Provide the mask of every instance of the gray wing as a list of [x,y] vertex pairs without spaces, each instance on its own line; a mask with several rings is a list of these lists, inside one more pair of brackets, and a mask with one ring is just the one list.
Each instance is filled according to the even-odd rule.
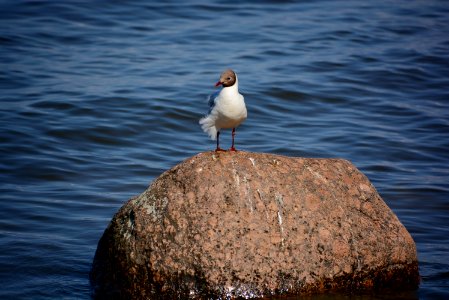
[[215,92],[209,96],[208,101],[209,109],[208,113],[210,113],[213,109],[215,105],[215,100],[218,96],[220,92],[220,90],[219,90]]

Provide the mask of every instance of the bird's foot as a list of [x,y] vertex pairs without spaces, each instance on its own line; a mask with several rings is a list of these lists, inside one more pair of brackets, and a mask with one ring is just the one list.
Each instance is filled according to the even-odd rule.
[[236,152],[238,151],[236,149],[233,145],[229,150],[229,151]]
[[219,147],[218,146],[215,150],[215,152],[217,152],[221,151],[226,152],[226,150]]

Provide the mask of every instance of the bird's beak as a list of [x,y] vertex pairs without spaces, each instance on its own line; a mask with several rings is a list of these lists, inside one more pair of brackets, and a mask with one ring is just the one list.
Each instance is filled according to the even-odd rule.
[[221,83],[223,82],[219,81],[215,84],[215,87],[217,87],[221,85],[223,84]]

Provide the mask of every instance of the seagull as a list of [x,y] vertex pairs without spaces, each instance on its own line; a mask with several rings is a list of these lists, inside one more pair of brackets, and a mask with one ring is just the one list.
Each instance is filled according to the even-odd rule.
[[215,87],[222,85],[222,89],[216,92],[209,97],[208,102],[210,108],[208,114],[199,121],[199,123],[204,131],[209,135],[212,140],[217,140],[217,146],[215,151],[227,151],[220,148],[219,141],[220,130],[223,128],[232,128],[232,144],[229,151],[236,151],[234,144],[235,130],[247,117],[247,110],[245,105],[244,98],[238,91],[238,79],[236,73],[230,69],[226,69],[221,75],[219,80],[215,85]]

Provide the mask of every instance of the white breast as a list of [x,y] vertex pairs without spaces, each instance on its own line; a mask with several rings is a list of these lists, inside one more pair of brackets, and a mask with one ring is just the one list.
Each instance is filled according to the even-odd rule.
[[217,114],[216,125],[219,128],[234,128],[241,124],[247,117],[247,110],[245,105],[244,98],[234,87],[224,88],[218,96],[216,102],[214,109]]

